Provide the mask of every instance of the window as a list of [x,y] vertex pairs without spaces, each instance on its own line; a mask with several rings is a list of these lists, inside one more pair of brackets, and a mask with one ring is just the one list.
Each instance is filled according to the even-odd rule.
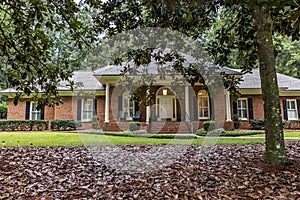
[[30,102],[30,120],[40,120],[41,118],[41,110],[37,110],[37,103],[35,102]]
[[246,98],[244,99],[238,99],[237,102],[237,112],[238,116],[242,119],[246,119],[248,118],[247,107],[247,100]]
[[135,114],[134,101],[131,99],[129,94],[125,93],[123,97],[123,108],[124,116],[126,120],[132,120],[132,118],[134,115]]
[[286,101],[287,105],[287,110],[288,120],[297,120],[297,104],[295,99],[290,99]]
[[198,115],[199,119],[208,119],[210,117],[209,114],[209,97],[207,91],[203,90],[200,90],[198,93]]
[[87,121],[91,120],[91,119],[93,115],[93,99],[83,99],[82,102],[82,119],[83,121]]

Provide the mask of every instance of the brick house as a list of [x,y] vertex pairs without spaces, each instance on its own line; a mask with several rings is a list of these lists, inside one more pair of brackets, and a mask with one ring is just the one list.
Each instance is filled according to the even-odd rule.
[[[33,120],[40,119],[48,120],[59,119],[73,119],[82,121],[82,128],[91,128],[91,120],[94,115],[98,116],[99,127],[106,131],[124,131],[128,129],[128,124],[132,121],[140,121],[142,129],[154,133],[185,133],[192,132],[202,127],[202,121],[214,120],[218,120],[222,121],[221,125],[227,130],[233,130],[233,123],[232,118],[234,114],[239,115],[242,121],[242,128],[250,128],[249,120],[252,119],[264,118],[263,111],[263,104],[261,92],[259,72],[254,68],[253,73],[244,75],[238,87],[241,95],[236,101],[233,101],[228,91],[224,90],[218,91],[221,95],[217,98],[212,99],[204,84],[186,85],[182,85],[182,94],[180,95],[173,90],[170,83],[175,76],[170,76],[164,79],[154,82],[150,89],[153,93],[152,99],[149,104],[143,104],[132,98],[127,90],[118,86],[122,77],[119,66],[107,66],[94,72],[78,71],[74,72],[72,79],[76,82],[81,82],[82,86],[72,91],[62,83],[59,87],[59,94],[63,97],[64,103],[54,107],[46,107],[36,111],[36,103],[29,97],[23,99],[15,106],[13,103],[13,97],[16,92],[14,89],[8,89],[0,92],[8,96],[8,119],[29,119]],[[298,79],[277,73],[281,106],[283,119],[288,120],[296,120],[300,119],[300,80]],[[223,73],[235,76],[241,76],[240,71],[222,67]],[[141,90],[142,96],[147,94],[145,90]],[[136,75],[140,79],[144,75]],[[156,73],[153,67],[149,67]]]

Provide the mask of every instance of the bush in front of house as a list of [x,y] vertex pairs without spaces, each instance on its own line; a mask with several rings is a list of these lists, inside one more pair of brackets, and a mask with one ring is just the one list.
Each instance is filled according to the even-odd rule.
[[203,129],[206,131],[210,131],[215,129],[215,121],[204,121],[203,124]]
[[283,127],[289,129],[299,129],[300,127],[300,120],[288,120],[290,121],[283,120],[282,124],[283,122]]
[[243,136],[254,135],[261,134],[264,132],[252,131],[226,131],[223,129],[218,129],[208,132],[201,129],[198,130],[194,133],[199,136],[205,136],[209,137],[210,136],[215,137],[213,136],[228,137],[236,137]]
[[253,119],[255,120],[250,120],[250,125],[251,123],[250,129],[255,130],[263,130],[265,125],[265,120],[263,119]]
[[99,120],[98,116],[94,115],[91,119],[92,128],[94,129],[98,129],[99,127],[98,120]]
[[48,121],[44,120],[1,120],[0,123],[0,130],[5,131],[35,131],[47,130],[48,128]]
[[128,126],[129,131],[131,131],[131,132],[140,130],[140,122],[130,122]]
[[207,131],[206,131],[202,129],[198,129],[197,131],[196,129],[195,135],[202,136],[206,136],[207,135]]
[[62,131],[69,130],[74,130],[78,127],[80,126],[80,122],[74,120],[66,119],[64,120],[53,120],[50,122],[50,126],[52,130]]
[[233,118],[232,119],[234,123],[234,129],[236,129],[240,128],[241,124],[241,120],[239,116],[240,115],[233,115]]

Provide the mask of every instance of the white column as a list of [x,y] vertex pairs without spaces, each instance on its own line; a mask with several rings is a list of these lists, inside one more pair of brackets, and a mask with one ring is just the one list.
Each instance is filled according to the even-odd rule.
[[187,84],[185,87],[185,121],[190,121],[190,116],[189,103],[190,105],[189,98],[189,87]]
[[230,104],[231,106],[230,97],[230,92],[226,90],[225,94],[226,92],[226,114],[227,118],[226,121],[232,121],[231,116],[231,108]]
[[150,105],[146,106],[146,122],[149,122],[150,120]]
[[109,95],[109,91],[110,87],[108,83],[106,85],[105,101],[105,121],[103,122],[109,122],[109,102],[110,100]]

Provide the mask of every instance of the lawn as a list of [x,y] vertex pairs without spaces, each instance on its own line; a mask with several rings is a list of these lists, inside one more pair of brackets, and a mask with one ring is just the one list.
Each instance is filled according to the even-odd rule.
[[[243,144],[264,143],[265,140],[262,134],[250,137],[251,136],[243,137],[231,137],[227,138],[225,137],[217,138],[211,137],[207,138],[187,139],[164,139],[152,138],[130,137],[113,136],[107,135],[91,134],[64,132],[1,132],[0,139],[0,145],[3,146],[74,146],[97,145],[114,145],[137,144],[191,144],[195,145],[210,144]],[[289,137],[296,137],[300,138],[300,132],[285,132],[286,140]]]
[[[295,138],[299,138],[300,140],[300,132],[284,132],[285,139],[286,137],[288,139],[290,137]],[[255,135],[249,135],[249,137],[263,137],[266,135],[264,134],[259,134]]]

